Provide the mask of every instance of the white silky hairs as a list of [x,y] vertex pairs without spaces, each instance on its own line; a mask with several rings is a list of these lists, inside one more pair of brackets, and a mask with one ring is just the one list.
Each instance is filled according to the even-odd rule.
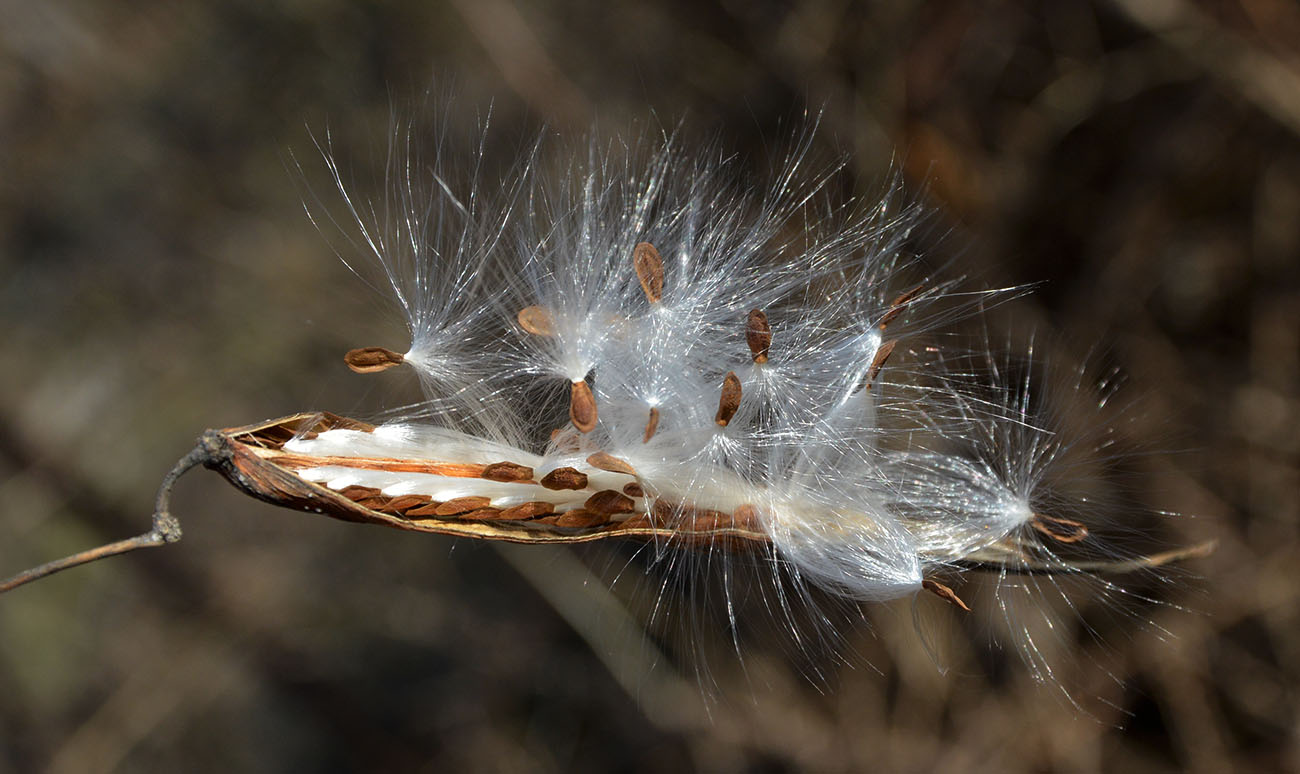
[[[403,353],[374,347],[350,352],[347,363],[359,372],[409,364],[420,377],[427,401],[409,416],[366,430],[342,428],[295,437],[284,449],[310,457],[432,460],[444,463],[517,463],[543,479],[502,481],[331,464],[303,467],[297,475],[335,490],[356,487],[499,510],[541,502],[558,532],[638,519],[653,526],[662,552],[732,552],[736,535],[761,536],[773,576],[852,602],[880,602],[928,590],[964,609],[957,590],[967,572],[991,572],[1010,586],[1057,587],[1062,578],[1087,577],[1103,595],[1125,596],[1113,573],[1152,570],[1191,551],[1140,556],[1109,546],[1089,527],[1106,515],[1046,484],[1055,459],[1078,443],[1035,412],[1037,392],[1015,364],[1033,352],[996,355],[981,344],[964,347],[946,328],[1019,291],[969,289],[924,263],[912,245],[925,216],[891,184],[881,198],[844,197],[843,163],[815,164],[810,130],[795,138],[768,178],[755,181],[736,158],[719,151],[690,152],[673,132],[633,142],[589,140],[567,156],[540,139],[502,180],[487,179],[484,147],[459,158],[406,131],[394,132],[383,198],[358,198],[326,143],[324,156],[343,203],[308,207],[345,262],[360,276],[385,280],[407,320],[411,340]],[[705,518],[717,527],[718,541],[672,541],[677,526]],[[1051,668],[1022,623],[1026,637],[1019,644],[1038,677],[1051,678]],[[544,485],[558,470],[583,476],[584,488]],[[606,493],[602,519],[591,520],[592,490]]]

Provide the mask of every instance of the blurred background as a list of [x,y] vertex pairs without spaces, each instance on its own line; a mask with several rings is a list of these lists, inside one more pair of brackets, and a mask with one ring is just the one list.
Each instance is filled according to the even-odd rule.
[[[821,149],[851,153],[852,173],[866,189],[896,168],[935,209],[943,259],[982,285],[1044,284],[1014,305],[1015,319],[1042,332],[1061,363],[1088,357],[1123,371],[1135,406],[1118,448],[1149,451],[1134,468],[1159,484],[1133,489],[1135,502],[1184,514],[1164,527],[1171,542],[1221,541],[1163,601],[1182,606],[1145,610],[1155,627],[1099,617],[1114,683],[1083,659],[1067,659],[1060,678],[1087,711],[994,660],[958,649],[955,669],[943,676],[919,646],[906,605],[876,613],[876,634],[852,635],[852,665],[821,661],[822,682],[756,637],[741,666],[714,642],[712,704],[702,701],[686,649],[639,635],[646,601],[619,551],[518,551],[309,518],[243,498],[212,473],[194,472],[175,491],[185,542],[68,572],[0,598],[0,771],[197,771],[1276,771],[1300,769],[1300,560],[1300,7],[1288,0],[1056,0],[1048,3],[812,0],[637,3],[605,0],[95,2],[0,0],[0,576],[146,528],[157,482],[200,432],[315,408],[365,416],[415,395],[409,381],[352,376],[340,360],[348,347],[403,344],[401,322],[340,264],[302,210],[310,191],[328,192],[313,140],[328,131],[363,195],[380,179],[391,114],[434,93],[458,92],[438,121],[467,129],[491,105],[504,136],[526,138],[543,122],[565,134],[633,122],[682,125],[757,159],[788,138],[804,111],[822,111]],[[517,142],[489,149],[508,165]]]

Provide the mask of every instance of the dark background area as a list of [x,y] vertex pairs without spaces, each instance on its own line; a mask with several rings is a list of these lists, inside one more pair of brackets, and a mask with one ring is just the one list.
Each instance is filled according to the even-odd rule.
[[[541,122],[577,137],[593,123],[677,122],[754,158],[787,138],[798,115],[822,110],[822,150],[847,152],[864,189],[896,167],[932,202],[953,264],[985,285],[1044,284],[1014,305],[1015,324],[1039,329],[1061,363],[1091,357],[1125,372],[1136,419],[1125,424],[1121,449],[1161,449],[1135,466],[1160,484],[1135,491],[1136,501],[1183,514],[1166,526],[1173,542],[1221,541],[1164,600],[1179,606],[1146,611],[1156,627],[1098,618],[1119,685],[1067,657],[1060,678],[1087,713],[1013,669],[994,668],[958,646],[957,668],[944,676],[918,646],[906,605],[883,609],[875,634],[853,635],[854,667],[836,667],[821,690],[760,638],[744,661],[712,656],[715,701],[706,715],[686,653],[638,645],[645,584],[602,582],[622,567],[618,552],[510,551],[307,518],[243,498],[211,474],[193,473],[176,491],[185,542],[68,572],[0,598],[0,771],[612,770],[623,771],[1277,771],[1298,769],[1300,399],[1300,8],[1287,0],[1061,0],[1057,2],[536,2],[28,2],[5,0],[0,14],[0,575],[145,529],[158,480],[200,431],[316,408],[359,415],[399,403],[411,384],[352,376],[339,356],[353,346],[402,344],[400,323],[337,260],[303,212],[304,191],[323,184],[311,136],[328,130],[362,182],[376,179],[393,109],[454,87],[448,122],[468,126],[490,103],[505,134],[523,137]],[[518,149],[508,141],[492,151],[507,163]]]

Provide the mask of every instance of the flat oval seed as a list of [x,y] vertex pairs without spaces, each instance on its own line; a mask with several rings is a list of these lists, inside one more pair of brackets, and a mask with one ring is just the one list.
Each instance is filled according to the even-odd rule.
[[531,482],[534,474],[533,468],[506,461],[487,465],[484,469],[481,478],[501,482]]
[[870,387],[875,381],[886,362],[896,347],[898,340],[890,340],[883,343],[878,349],[874,357],[867,376],[866,386]]
[[588,511],[595,513],[610,515],[618,513],[630,513],[635,511],[635,503],[631,498],[620,492],[613,490],[602,490],[588,498],[584,503],[583,508]]
[[656,248],[648,242],[641,242],[635,246],[633,254],[634,267],[644,292],[651,303],[659,303],[662,298],[664,283],[664,275],[662,259]]
[[589,433],[595,428],[598,416],[596,402],[589,385],[584,381],[572,382],[571,390],[570,411],[570,419],[574,427],[583,433]]
[[719,426],[726,427],[733,418],[740,404],[742,392],[740,381],[734,372],[729,372],[724,379],[718,410],[715,421]]
[[598,452],[589,456],[586,461],[595,468],[609,472],[620,473],[630,475],[635,475],[636,471],[628,462],[604,452]]
[[345,354],[344,360],[348,367],[356,373],[376,373],[400,365],[404,362],[404,356],[400,354],[382,347],[370,347],[351,350]]
[[486,508],[490,505],[490,498],[481,496],[465,496],[446,501],[434,509],[434,515],[443,516],[451,516],[470,512],[476,510]]
[[565,512],[557,517],[553,517],[555,526],[570,528],[582,528],[600,526],[610,521],[607,515],[595,513],[582,509],[573,509]]
[[746,340],[752,354],[753,362],[760,364],[767,362],[772,337],[770,325],[764,312],[758,309],[754,309],[749,312],[746,327]]
[[586,488],[588,484],[588,478],[586,474],[571,467],[561,467],[553,470],[543,477],[540,482],[543,487],[553,491],[566,490],[580,490]]
[[383,513],[396,514],[404,514],[413,509],[421,508],[432,503],[432,498],[426,495],[403,495],[388,499],[388,500],[372,509]]
[[531,501],[507,508],[501,511],[499,518],[503,520],[517,520],[532,519],[540,516],[551,515],[554,511],[554,505],[548,502],[540,501]]
[[521,309],[517,315],[518,324],[529,334],[548,337],[555,336],[554,321],[549,310],[544,307],[534,305]]
[[649,409],[649,414],[643,438],[643,443],[648,443],[656,433],[660,415],[658,409],[653,407]]

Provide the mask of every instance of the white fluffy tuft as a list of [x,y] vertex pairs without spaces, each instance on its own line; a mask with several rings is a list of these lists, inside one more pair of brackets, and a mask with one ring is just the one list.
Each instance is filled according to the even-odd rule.
[[[908,247],[923,215],[891,186],[882,199],[842,201],[830,192],[841,166],[811,164],[808,134],[797,141],[765,188],[745,181],[733,159],[685,152],[673,136],[653,143],[591,143],[588,153],[549,165],[536,147],[504,187],[469,177],[453,178],[446,157],[423,158],[400,131],[389,158],[389,199],[362,203],[349,198],[337,164],[327,162],[360,235],[353,245],[381,269],[409,322],[411,342],[404,359],[420,374],[435,426],[383,425],[374,434],[336,429],[286,447],[315,454],[420,458],[485,463],[507,459],[546,471],[602,451],[630,463],[649,500],[725,513],[751,507],[771,542],[775,572],[851,601],[879,601],[911,595],[936,576],[951,582],[973,567],[1014,572],[1084,573],[1064,557],[1078,514],[1048,513],[1040,484],[1063,442],[1028,410],[1027,387],[1005,383],[995,367],[978,373],[923,354],[933,328],[1008,291],[953,293],[953,283],[927,277]],[[357,484],[401,492],[494,494],[489,484],[392,478],[345,469],[314,468],[302,474],[336,488]],[[570,395],[584,383],[590,386],[598,417],[590,430],[570,425]],[[770,347],[759,356],[748,337],[754,309],[770,324]],[[732,373],[741,398],[721,423],[720,403]],[[638,272],[641,244],[653,245],[663,267]],[[1031,664],[1042,660],[1032,641],[1025,647]],[[566,495],[551,493],[548,501],[564,505]]]

